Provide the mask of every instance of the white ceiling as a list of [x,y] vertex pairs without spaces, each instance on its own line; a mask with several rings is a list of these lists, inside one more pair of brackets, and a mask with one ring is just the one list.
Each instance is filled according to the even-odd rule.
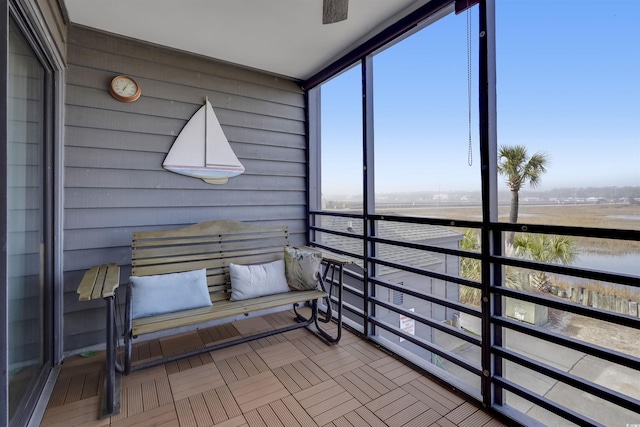
[[322,26],[322,0],[63,0],[71,22],[85,26],[262,70],[298,79],[305,80],[367,39],[429,1],[425,0],[349,0],[348,20]]

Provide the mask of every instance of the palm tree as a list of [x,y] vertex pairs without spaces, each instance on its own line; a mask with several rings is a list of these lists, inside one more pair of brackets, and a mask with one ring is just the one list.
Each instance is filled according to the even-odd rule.
[[[481,261],[474,258],[460,257],[460,276],[469,279],[479,282],[482,280],[481,273]],[[521,290],[527,289],[528,281],[517,269],[510,267],[505,267],[505,285],[511,288]],[[481,246],[478,233],[472,229],[467,229],[460,244],[460,249],[475,252],[480,252]],[[476,306],[480,306],[481,294],[481,290],[477,288],[462,285],[460,288],[460,302]],[[505,251],[505,256],[514,256],[514,252],[510,244]]]
[[[546,172],[546,167],[550,161],[548,154],[542,152],[538,152],[529,157],[525,146],[519,145],[513,146],[500,146],[498,156],[498,172],[505,177],[511,193],[510,210],[509,221],[516,224],[518,219],[519,197],[519,192],[523,185],[528,181],[531,187],[534,188],[540,183],[542,174]],[[513,243],[513,232],[507,233],[507,243]]]
[[[514,238],[513,247],[517,256],[521,258],[534,260],[539,262],[550,263],[560,263],[566,265],[571,264],[576,258],[578,254],[578,249],[574,242],[570,237],[564,236],[554,236],[538,234],[525,233],[519,234]],[[530,284],[534,287],[545,292],[550,290],[551,285],[551,281],[547,273],[542,271],[535,271],[530,274]]]

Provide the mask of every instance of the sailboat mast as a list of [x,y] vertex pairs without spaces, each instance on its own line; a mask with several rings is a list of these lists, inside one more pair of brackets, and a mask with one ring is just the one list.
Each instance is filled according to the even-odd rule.
[[208,104],[208,96],[205,96],[205,133],[204,156],[203,161],[205,168],[207,164],[206,158],[207,160],[208,140],[209,142],[208,135],[208,116],[207,118],[208,112],[206,107]]

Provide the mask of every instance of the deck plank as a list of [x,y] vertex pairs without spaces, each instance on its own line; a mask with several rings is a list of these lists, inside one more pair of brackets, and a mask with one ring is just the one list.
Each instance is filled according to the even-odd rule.
[[230,384],[229,388],[233,396],[243,413],[247,412],[274,401],[289,395],[288,391],[271,371],[270,371]]
[[174,398],[174,400],[179,400],[212,389],[216,388],[225,384],[224,380],[220,374],[215,364],[209,364],[185,371],[169,375],[169,380]]
[[253,410],[248,412],[244,414],[244,416],[247,422],[250,427],[268,427],[256,409]]
[[238,416],[223,422],[219,423],[214,426],[218,427],[249,427],[249,425],[246,420],[244,416]]
[[281,367],[273,369],[272,372],[291,394],[302,390],[300,386],[287,370],[286,367],[291,367],[291,365],[285,365],[285,367]]
[[364,406],[362,406],[354,411],[352,414],[345,415],[345,419],[346,418],[355,425],[357,420],[360,419],[364,422],[363,426],[366,425],[376,427],[382,427],[387,425],[383,421],[376,417],[374,413]]
[[149,381],[142,383],[142,403],[144,411],[148,411],[156,408],[160,406],[155,381]]
[[[268,426],[279,427],[289,427],[289,425],[284,424],[279,418],[278,416],[270,405],[266,405],[256,409],[262,418]],[[298,423],[290,425],[291,427],[295,427]]]
[[199,394],[189,397],[189,401],[198,427],[204,427],[213,425],[213,420],[209,413],[205,400],[202,394]]
[[218,424],[225,421],[229,419],[229,417],[221,400],[216,390],[208,390],[202,394],[208,412],[211,417],[213,423]]
[[296,419],[299,424],[303,427],[316,427],[317,423],[313,420],[300,404],[294,397],[290,395],[280,400],[286,406],[289,411]]
[[432,409],[428,409],[428,410],[424,412],[417,417],[407,422],[404,427],[421,427],[427,425],[431,425],[441,418],[441,415],[436,412],[436,411]]
[[339,347],[335,347],[319,355],[309,358],[332,377],[335,377],[363,365],[363,362],[359,360],[345,350]]
[[287,341],[287,342],[275,344],[258,350],[256,352],[264,361],[270,369],[272,369],[301,360],[307,357],[295,347],[292,343]]
[[461,423],[472,415],[480,409],[471,403],[466,402],[461,405],[457,407],[446,415],[446,418],[456,424],[460,424]]
[[52,408],[64,405],[67,391],[69,385],[72,377],[63,378],[59,377],[55,385],[47,407]]
[[197,427],[195,416],[193,413],[188,397],[175,401],[175,408],[180,426],[183,427]]
[[349,372],[335,378],[335,380],[355,398],[362,404],[366,404],[375,398],[380,396],[380,393],[365,383],[357,381],[357,377],[351,372]]
[[88,425],[95,426],[109,425],[109,419],[99,420],[98,417],[100,401],[98,396],[92,398],[71,402],[67,404],[50,409],[46,411],[40,426],[47,427],[71,427]]
[[395,414],[387,418],[385,421],[390,427],[403,427],[413,420],[422,416],[426,412],[430,410],[425,404],[419,401],[413,402],[413,404],[406,406]]
[[140,413],[143,413],[144,411],[142,392],[142,384],[135,384],[137,385],[128,388],[127,404],[128,410],[128,416],[133,416]]

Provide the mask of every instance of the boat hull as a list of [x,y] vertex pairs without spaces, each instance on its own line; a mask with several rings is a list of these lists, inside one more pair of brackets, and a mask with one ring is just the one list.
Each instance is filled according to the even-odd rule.
[[244,172],[244,167],[240,168],[218,168],[214,169],[202,167],[187,167],[164,165],[164,168],[172,172],[191,177],[199,178],[208,183],[213,184],[223,184],[227,182],[229,178],[237,176]]

